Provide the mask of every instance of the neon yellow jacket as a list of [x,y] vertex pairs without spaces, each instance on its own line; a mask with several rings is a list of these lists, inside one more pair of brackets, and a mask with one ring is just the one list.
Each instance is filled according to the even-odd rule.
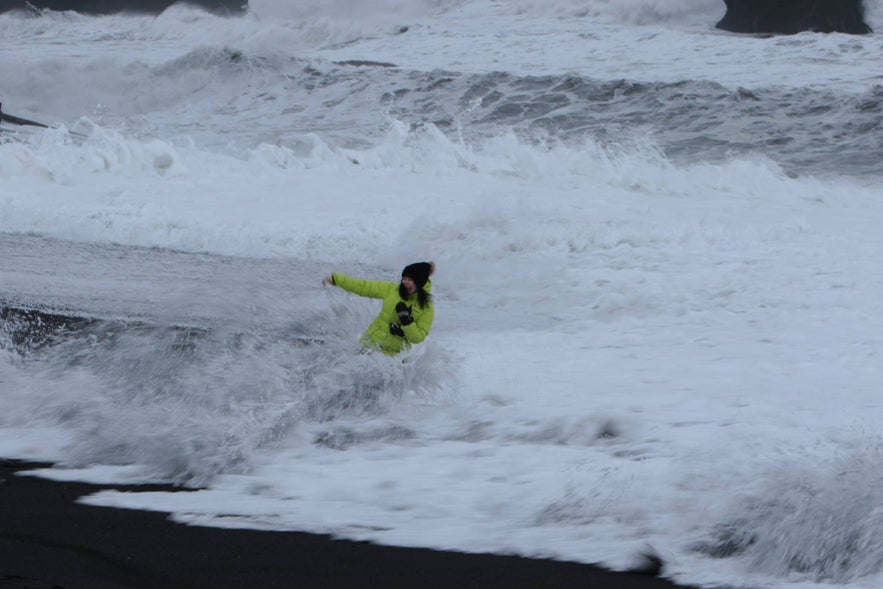
[[[335,285],[360,296],[382,300],[382,306],[379,314],[368,327],[360,339],[363,346],[379,350],[392,357],[410,346],[424,341],[430,332],[434,317],[434,308],[431,302],[424,308],[420,308],[416,293],[404,299],[399,294],[399,283],[359,279],[338,273],[332,273],[332,280]],[[390,333],[390,323],[400,324],[395,308],[398,303],[403,301],[410,307],[413,323],[400,327],[406,336],[402,337]],[[431,292],[431,280],[423,287],[427,293]]]

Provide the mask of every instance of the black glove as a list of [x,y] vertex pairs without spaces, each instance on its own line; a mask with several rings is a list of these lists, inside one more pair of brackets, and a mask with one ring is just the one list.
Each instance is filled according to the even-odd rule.
[[390,323],[390,333],[397,336],[401,337],[405,337],[405,334],[398,323]]
[[403,302],[398,302],[395,308],[401,325],[404,326],[410,325],[413,321],[411,314],[411,307],[409,307]]

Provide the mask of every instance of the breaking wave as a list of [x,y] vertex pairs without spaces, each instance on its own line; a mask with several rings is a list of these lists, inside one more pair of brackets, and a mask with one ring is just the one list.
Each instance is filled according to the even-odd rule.
[[770,473],[767,484],[756,494],[733,506],[731,520],[716,526],[711,538],[696,545],[696,550],[721,558],[739,557],[747,559],[751,570],[794,579],[795,575],[818,582],[849,583],[883,570],[883,479],[880,474],[883,461],[883,447],[878,440],[853,454],[811,461],[803,468],[790,463]]
[[[358,327],[365,323],[364,308],[338,306],[333,328],[316,318],[277,327],[274,331],[180,327],[88,319],[5,308],[0,326],[0,379],[14,393],[4,401],[1,422],[5,428],[52,424],[70,432],[62,462],[73,467],[90,464],[141,465],[147,475],[187,485],[202,485],[221,473],[248,472],[254,453],[294,436],[295,440],[343,449],[364,438],[408,431],[407,421],[396,421],[406,407],[433,401],[451,382],[447,354],[430,344],[392,359],[381,354],[365,353],[356,345]],[[376,434],[378,420],[388,421],[387,434]],[[345,445],[339,438],[339,431],[351,431]]]

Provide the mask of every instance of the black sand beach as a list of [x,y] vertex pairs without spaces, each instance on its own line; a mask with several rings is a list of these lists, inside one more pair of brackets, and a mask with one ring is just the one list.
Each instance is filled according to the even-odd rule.
[[109,487],[133,492],[175,488],[151,486],[108,486],[52,481],[20,474],[24,469],[48,466],[0,459],[0,589],[205,589],[336,588],[431,589],[500,588],[659,589],[679,586],[649,575],[610,572],[593,566],[547,560],[378,546],[368,543],[337,540],[327,536],[302,533],[218,529],[174,524],[162,513],[88,506],[76,503],[77,498]]

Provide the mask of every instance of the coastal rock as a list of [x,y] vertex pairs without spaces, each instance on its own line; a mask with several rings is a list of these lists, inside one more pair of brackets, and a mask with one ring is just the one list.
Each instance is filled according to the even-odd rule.
[[871,28],[864,22],[864,8],[862,0],[724,0],[727,7],[726,15],[717,24],[717,28],[734,32],[777,34],[794,34],[804,31],[829,32],[838,32],[854,34],[866,34],[871,32]]

